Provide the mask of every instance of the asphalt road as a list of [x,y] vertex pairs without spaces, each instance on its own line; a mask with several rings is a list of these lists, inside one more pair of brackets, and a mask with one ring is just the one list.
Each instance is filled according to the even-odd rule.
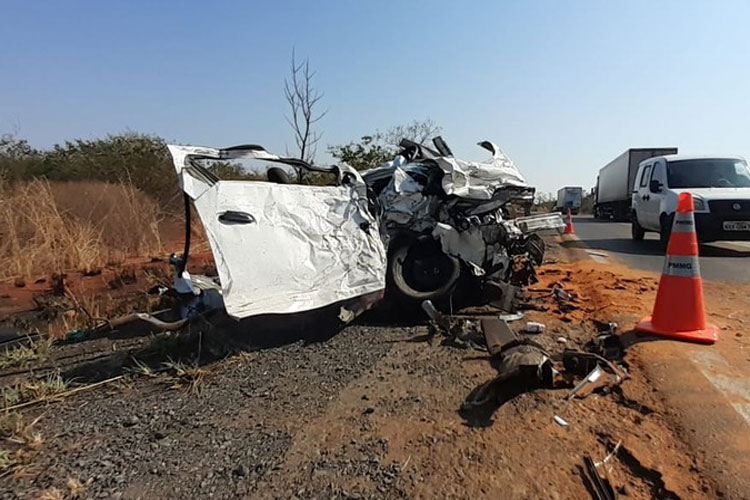
[[[631,240],[630,223],[602,221],[596,220],[589,216],[574,217],[574,225],[576,236],[581,240],[568,243],[573,245],[577,244],[587,249],[595,260],[600,253],[602,257],[613,257],[632,268],[660,272],[664,261],[664,251],[660,244],[656,233],[647,233],[644,241],[638,242]],[[750,283],[750,242],[718,242],[700,245],[700,260],[702,277],[708,280]]]

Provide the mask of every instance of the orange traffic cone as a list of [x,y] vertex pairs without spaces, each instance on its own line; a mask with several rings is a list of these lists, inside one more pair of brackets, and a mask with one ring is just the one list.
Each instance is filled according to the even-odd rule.
[[666,255],[665,262],[658,289],[653,315],[645,318],[636,326],[636,330],[676,339],[711,344],[717,340],[717,328],[706,323],[698,254],[698,245],[693,212],[694,208],[692,194],[681,192]]
[[566,223],[563,234],[575,234],[573,222],[572,217],[571,210],[569,207],[568,210],[566,219]]

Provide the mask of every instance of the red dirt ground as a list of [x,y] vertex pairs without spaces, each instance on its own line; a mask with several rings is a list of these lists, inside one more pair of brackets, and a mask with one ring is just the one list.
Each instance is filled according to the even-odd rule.
[[[565,401],[566,390],[541,390],[521,395],[501,406],[484,422],[470,422],[459,415],[458,408],[471,389],[497,374],[480,351],[462,351],[413,339],[419,328],[394,331],[387,340],[393,344],[375,366],[331,397],[324,412],[310,419],[291,411],[273,422],[294,437],[278,474],[257,489],[252,498],[270,499],[286,496],[291,484],[302,484],[314,491],[328,491],[333,481],[330,476],[311,473],[308,465],[324,458],[345,461],[360,459],[358,445],[383,440],[388,444],[385,462],[400,465],[399,489],[409,498],[524,499],[589,499],[578,470],[586,453],[599,462],[621,441],[621,452],[605,468],[623,498],[642,500],[654,498],[696,500],[723,496],[722,486],[710,472],[712,456],[692,446],[681,423],[681,416],[655,387],[648,368],[663,361],[670,349],[680,349],[680,344],[653,343],[633,345],[624,358],[631,376],[612,394],[594,394],[583,400]],[[615,263],[607,265],[579,259],[580,254],[563,252],[560,260],[540,268],[540,282],[527,290],[533,304],[542,310],[529,311],[526,319],[546,323],[546,332],[533,338],[558,352],[566,347],[582,347],[596,332],[594,321],[617,321],[624,332],[651,309],[659,276],[629,269]],[[734,310],[750,311],[750,288],[709,282],[705,288],[710,319],[721,326],[721,340],[714,348],[733,360],[747,362],[748,339],[743,332],[743,319],[733,317]],[[71,278],[72,284],[83,284],[85,290],[127,294],[127,289],[114,290],[106,283],[123,270],[112,270],[112,274]],[[578,297],[573,310],[563,310],[548,292],[557,284]],[[367,492],[373,486],[360,477],[336,478],[338,488]],[[134,266],[138,285],[148,281],[149,268],[165,268],[165,261]],[[20,292],[9,284],[0,291],[19,301]],[[558,414],[571,424],[562,428],[552,420]],[[241,415],[234,415],[234,425],[243,426]],[[246,410],[262,414],[263,404]]]

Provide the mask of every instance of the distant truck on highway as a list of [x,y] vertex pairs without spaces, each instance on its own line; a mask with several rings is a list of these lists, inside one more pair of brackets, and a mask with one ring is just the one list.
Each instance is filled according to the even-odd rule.
[[629,220],[632,212],[632,192],[637,171],[640,163],[649,158],[664,155],[675,154],[679,151],[674,147],[667,147],[663,148],[633,148],[629,149],[600,169],[597,179],[595,193],[594,216],[601,219]]
[[746,161],[740,157],[690,156],[676,154],[653,157],[641,162],[637,174],[632,195],[632,236],[634,240],[643,240],[646,231],[659,232],[661,242],[666,245],[669,240],[679,195],[683,192],[689,192],[693,195],[697,238],[704,242],[717,241],[750,240],[750,170]]
[[557,193],[557,198],[554,210],[566,213],[570,209],[571,213],[575,215],[579,213],[582,204],[583,194],[583,188],[579,187],[565,186],[567,187],[560,188]]

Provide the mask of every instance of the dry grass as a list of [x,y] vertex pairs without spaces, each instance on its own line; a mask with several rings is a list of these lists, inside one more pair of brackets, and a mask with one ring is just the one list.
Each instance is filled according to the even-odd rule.
[[111,184],[89,181],[83,182],[55,183],[50,185],[55,200],[64,213],[78,221],[88,222],[101,231],[101,243],[110,249],[119,249],[127,255],[142,255],[161,248],[159,225],[164,216],[157,202],[129,183],[123,184]]
[[208,369],[199,367],[197,363],[187,363],[180,361],[175,361],[170,358],[167,362],[163,363],[163,367],[168,370],[172,371],[173,375],[177,380],[173,387],[178,388],[186,385],[189,392],[194,393],[199,393],[202,387],[205,378],[209,373]]
[[32,498],[35,500],[65,500],[65,495],[61,489],[53,487],[40,491],[37,495]]
[[17,460],[15,454],[8,450],[0,448],[0,473],[4,472],[10,469],[17,464]]
[[27,345],[23,345],[13,348],[7,349],[0,354],[0,370],[2,370],[13,367],[25,366],[32,362],[41,362],[47,359],[52,348],[53,340],[49,338],[44,338],[31,342]]
[[68,390],[68,383],[58,374],[51,374],[40,380],[24,382],[21,386],[22,399],[25,401],[48,399],[64,391]]
[[156,376],[156,372],[153,368],[137,359],[133,358],[133,366],[125,370],[136,375],[144,376],[148,377],[152,377]]
[[95,293],[87,293],[80,289],[71,289],[66,287],[65,292],[66,298],[72,303],[73,307],[67,311],[61,316],[57,322],[50,322],[48,325],[48,332],[51,337],[56,338],[73,331],[78,330],[91,330],[101,325],[105,318],[109,316],[111,310],[114,306],[111,296],[107,294]]
[[14,385],[8,385],[0,389],[0,402],[1,400],[4,408],[9,408],[13,406],[31,401],[41,401],[53,399],[56,395],[64,392],[69,389],[69,382],[65,381],[57,372],[38,380],[29,380],[20,382]]
[[74,498],[79,498],[83,497],[85,493],[88,488],[93,482],[93,478],[89,478],[86,482],[83,483],[79,480],[75,478],[69,477],[66,483],[66,486],[71,497]]
[[161,251],[161,239],[159,234],[160,210],[156,202],[129,184],[109,184],[98,182],[52,183],[39,179],[26,183],[10,184],[0,181],[0,260],[5,264],[0,270],[0,279],[19,276],[28,277],[69,270],[90,271],[111,263],[117,263],[132,255],[142,255]]
[[41,435],[35,428],[41,417],[39,417],[30,423],[26,423],[23,417],[20,413],[10,412],[4,412],[0,418],[0,435],[5,441],[20,445],[26,446],[32,450],[38,450],[43,443],[43,439]]
[[28,424],[19,412],[0,412],[0,439],[2,443],[0,450],[0,474],[23,474],[24,469],[30,465],[36,452],[40,449],[44,442],[41,433],[37,431],[35,427],[41,419],[41,415]]
[[21,399],[22,397],[20,389],[18,386],[5,386],[0,391],[0,399],[2,403],[2,408],[7,408],[21,403]]

